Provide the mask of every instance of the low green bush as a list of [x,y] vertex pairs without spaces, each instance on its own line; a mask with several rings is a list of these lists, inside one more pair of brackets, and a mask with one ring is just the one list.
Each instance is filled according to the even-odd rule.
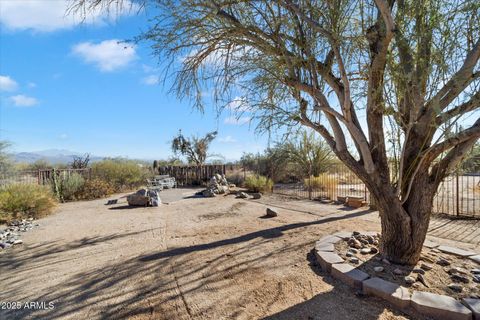
[[144,185],[149,173],[147,169],[141,166],[136,162],[131,160],[117,159],[110,159],[94,163],[92,166],[92,172],[93,178],[99,179],[108,182],[115,188],[115,192],[119,192],[135,188]]
[[106,181],[94,178],[86,181],[80,190],[77,192],[76,197],[79,200],[90,200],[107,197],[111,194],[115,193],[115,189],[113,185]]
[[249,191],[256,192],[271,192],[272,190],[273,185],[273,181],[264,176],[248,176],[245,180],[245,186]]
[[85,183],[85,179],[79,174],[74,172],[70,174],[62,174],[58,177],[57,181],[58,185],[58,194],[61,201],[67,201],[76,200],[76,196],[78,192],[82,189]]
[[19,219],[31,217],[38,218],[47,215],[53,211],[57,203],[54,195],[49,187],[31,184],[21,185],[23,184],[14,184],[0,188],[0,222],[7,222],[14,219]]

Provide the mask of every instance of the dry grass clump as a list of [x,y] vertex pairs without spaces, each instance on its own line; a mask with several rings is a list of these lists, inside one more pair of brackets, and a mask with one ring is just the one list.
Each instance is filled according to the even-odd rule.
[[245,181],[245,186],[249,191],[256,192],[271,192],[273,187],[273,181],[264,176],[259,175],[257,176],[248,176]]
[[94,178],[89,180],[86,180],[81,189],[77,192],[76,197],[79,200],[91,200],[96,199],[103,198],[115,193],[115,187],[110,183],[106,181],[99,179]]
[[304,184],[307,190],[314,191],[318,191],[325,192],[328,197],[333,198],[336,192],[337,186],[338,185],[336,177],[328,174],[329,173],[324,173],[318,176],[313,176],[304,179]]
[[21,219],[30,217],[37,218],[50,214],[56,206],[57,202],[54,195],[49,187],[32,184],[13,184],[0,188],[0,221],[5,222],[15,219]]

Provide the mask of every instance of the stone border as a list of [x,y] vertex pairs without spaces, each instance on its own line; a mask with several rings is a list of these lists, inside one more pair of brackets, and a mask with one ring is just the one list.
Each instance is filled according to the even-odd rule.
[[[480,320],[480,299],[464,298],[461,302],[453,298],[448,296],[419,291],[414,291],[411,295],[408,289],[395,283],[387,281],[377,277],[372,277],[368,274],[346,263],[342,257],[335,253],[334,244],[340,241],[349,239],[353,234],[349,232],[339,232],[325,236],[315,243],[314,253],[317,261],[323,270],[327,272],[333,277],[362,292],[367,295],[378,297],[388,302],[396,308],[404,312],[410,307],[423,315],[440,320],[446,319],[457,320]],[[470,259],[480,264],[480,254],[472,251],[468,251],[453,247],[447,246],[442,246],[432,241],[426,240],[424,246],[428,248],[435,248],[445,253],[451,254]],[[359,232],[362,234],[376,234],[376,232]]]

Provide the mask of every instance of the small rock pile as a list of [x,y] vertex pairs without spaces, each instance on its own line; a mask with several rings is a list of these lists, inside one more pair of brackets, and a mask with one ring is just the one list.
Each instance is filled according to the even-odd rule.
[[363,255],[369,254],[373,254],[378,253],[379,249],[378,248],[380,235],[375,233],[361,234],[360,232],[354,231],[351,237],[346,240],[349,247],[345,257],[349,258],[349,262],[355,264],[359,264],[360,260],[357,256],[359,253]]
[[[236,198],[247,199],[249,198],[249,194],[245,193],[247,192],[240,191],[236,193]],[[251,193],[251,198],[256,200],[261,199],[262,195],[261,193],[257,192],[255,193]]]
[[0,231],[0,251],[8,248],[12,246],[22,244],[23,240],[19,239],[21,235],[17,232],[26,232],[32,230],[34,226],[39,226],[39,224],[35,223],[33,218],[27,218],[29,219],[14,220],[8,224],[6,229]]
[[374,254],[378,252],[379,239],[380,235],[372,233],[368,234],[361,234],[360,232],[354,231],[351,237],[347,240],[348,246],[349,244],[350,249],[349,251],[356,255],[359,251],[362,254]]
[[229,193],[230,188],[234,188],[236,186],[232,184],[229,184],[226,178],[225,179],[225,175],[215,174],[215,175],[211,177],[206,190],[202,191],[202,195],[205,197],[213,197],[219,194],[225,194]]

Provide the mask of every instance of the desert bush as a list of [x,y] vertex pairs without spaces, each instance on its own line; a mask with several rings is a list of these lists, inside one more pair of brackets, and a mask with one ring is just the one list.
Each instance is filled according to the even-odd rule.
[[85,179],[79,174],[74,172],[70,174],[63,173],[59,176],[57,180],[58,186],[58,195],[61,201],[65,201],[76,200],[76,194],[81,190],[85,183]]
[[326,193],[328,197],[333,198],[336,192],[337,184],[337,177],[325,173],[318,176],[313,176],[304,179],[304,184],[307,190],[314,191],[321,191]]
[[115,193],[115,189],[113,185],[106,181],[95,178],[86,181],[82,187],[76,194],[76,198],[79,200],[90,200],[107,197],[109,195]]
[[149,174],[148,170],[131,160],[117,159],[109,159],[92,164],[92,174],[93,178],[99,179],[109,183],[115,188],[115,192],[119,192],[138,187],[144,184]]
[[12,184],[14,185],[5,186],[0,188],[0,222],[7,222],[13,219],[18,219],[30,217],[37,218],[47,215],[52,212],[52,211],[56,205],[56,199],[48,186],[42,186],[31,184],[21,185],[23,184]]
[[271,192],[273,185],[273,181],[264,176],[248,176],[245,180],[245,186],[249,191],[256,192]]
[[226,174],[226,178],[228,182],[236,185],[237,186],[242,186],[244,183],[244,177],[243,173],[233,173],[229,174]]

